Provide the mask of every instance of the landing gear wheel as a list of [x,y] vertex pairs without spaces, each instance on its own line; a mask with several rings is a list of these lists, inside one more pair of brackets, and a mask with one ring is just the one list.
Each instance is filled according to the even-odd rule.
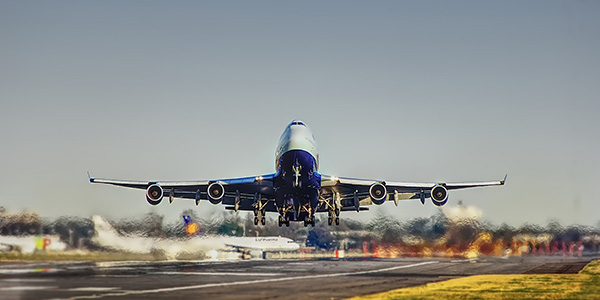
[[286,227],[289,227],[290,225],[290,221],[288,220],[287,219],[285,223]]
[[256,215],[254,218],[254,225],[258,225],[258,218]]
[[333,222],[331,215],[328,219],[328,225],[331,226]]
[[335,224],[338,225],[340,224],[340,222],[339,218],[336,218],[335,220]]
[[261,220],[261,224],[264,225],[266,224],[266,218],[263,216]]
[[278,226],[281,227],[282,227],[283,223],[281,218],[279,218],[278,221]]

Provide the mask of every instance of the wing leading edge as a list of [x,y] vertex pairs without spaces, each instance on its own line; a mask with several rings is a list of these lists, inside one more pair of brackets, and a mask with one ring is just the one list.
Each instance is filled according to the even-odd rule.
[[261,194],[264,200],[270,200],[273,193],[272,181],[274,174],[267,174],[251,177],[246,177],[212,180],[186,181],[146,181],[126,180],[99,178],[90,177],[89,181],[93,183],[113,185],[123,187],[147,190],[150,186],[157,185],[162,189],[164,197],[168,197],[170,202],[175,198],[191,199],[196,200],[196,205],[201,200],[209,200],[208,193],[208,189],[213,183],[217,183],[223,186],[225,192],[220,202],[226,205],[238,206],[241,210],[251,206],[257,194]]
[[[491,181],[457,182],[450,183],[440,182],[391,182],[376,180],[341,177],[322,175],[322,197],[325,202],[332,200],[337,201],[343,207],[354,207],[358,210],[360,206],[373,204],[373,198],[371,194],[372,187],[377,184],[385,187],[385,201],[394,201],[397,206],[398,200],[420,199],[422,203],[427,198],[431,198],[434,194],[434,204],[439,205],[443,205],[447,199],[447,190],[453,190],[480,187],[505,185],[507,175],[503,180]],[[440,191],[443,195],[434,193]],[[381,204],[382,202],[374,204]]]
[[[438,182],[396,182],[321,175],[321,181],[320,204],[316,211],[323,212],[336,208],[340,211],[367,210],[366,205],[381,204],[386,201],[394,201],[397,207],[399,200],[420,199],[423,204],[426,198],[432,198],[434,204],[440,206],[447,202],[447,190],[453,190],[480,187],[505,185],[507,175],[503,180],[491,181],[457,182],[450,183]],[[208,189],[213,183],[220,183],[224,188],[224,194],[219,203],[226,205],[228,210],[241,210],[250,211],[255,210],[255,204],[258,200],[264,202],[264,210],[274,212],[278,211],[274,201],[273,180],[275,173],[250,177],[213,180],[185,181],[143,181],[97,178],[89,177],[90,183],[106,184],[130,188],[147,190],[151,185],[157,185],[161,187],[165,197],[168,197],[170,202],[175,198],[179,198],[196,200],[196,205],[201,200],[209,200]],[[372,188],[375,184],[385,186],[385,194],[381,202],[375,202],[371,194]],[[437,199],[435,191],[440,191],[444,194]]]

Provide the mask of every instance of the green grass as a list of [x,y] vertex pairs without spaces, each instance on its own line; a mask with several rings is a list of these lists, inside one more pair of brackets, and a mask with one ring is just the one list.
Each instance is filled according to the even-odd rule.
[[434,300],[445,299],[600,299],[600,261],[594,261],[589,264],[578,274],[554,274],[532,275],[527,274],[507,275],[481,275],[459,278],[441,282],[433,283],[422,286],[394,290],[382,293],[352,298],[353,300],[364,299],[430,299]]

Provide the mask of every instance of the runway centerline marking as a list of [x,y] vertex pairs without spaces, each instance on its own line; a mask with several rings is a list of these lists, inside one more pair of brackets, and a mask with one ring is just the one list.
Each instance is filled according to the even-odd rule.
[[92,295],[76,296],[65,299],[70,299],[74,300],[79,299],[94,299],[108,297],[114,297],[131,295],[148,294],[189,290],[217,287],[254,284],[276,282],[295,280],[309,279],[335,277],[378,273],[391,271],[399,269],[408,268],[438,263],[440,261],[430,261],[428,262],[424,262],[406,265],[363,271],[338,273],[314,275],[310,275],[289,277],[279,278],[263,279],[247,281],[243,281],[220,283],[214,283],[166,288],[162,288],[146,290],[133,290],[111,293]]

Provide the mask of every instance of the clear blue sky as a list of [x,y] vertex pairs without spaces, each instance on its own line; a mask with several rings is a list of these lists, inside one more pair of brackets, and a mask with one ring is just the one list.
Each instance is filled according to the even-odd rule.
[[[592,1],[94,1],[0,1],[0,114],[1,204],[13,212],[24,209],[39,211],[43,216],[100,214],[117,218],[133,216],[152,210],[173,219],[194,203],[185,200],[150,208],[142,191],[87,184],[86,170],[99,177],[148,180],[212,179],[272,173],[276,143],[284,127],[295,117],[309,123],[319,144],[323,174],[401,181],[453,181],[501,179],[506,172],[510,176],[506,187],[468,190],[450,193],[450,206],[459,200],[482,209],[484,221],[517,225],[527,222],[544,224],[549,220],[593,225],[599,223],[600,141],[600,2]],[[435,206],[414,201],[384,207],[387,214],[402,219],[435,214]],[[201,215],[222,211],[222,207],[204,203],[198,207]],[[347,213],[346,217],[365,220],[376,213]]]

